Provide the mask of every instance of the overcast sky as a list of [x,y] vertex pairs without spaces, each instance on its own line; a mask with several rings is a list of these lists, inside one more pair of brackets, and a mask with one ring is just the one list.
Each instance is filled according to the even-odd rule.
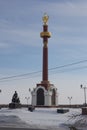
[[[52,36],[49,40],[48,46],[49,50],[49,69],[56,68],[49,72],[49,81],[55,85],[58,89],[59,97],[59,104],[65,104],[69,102],[67,97],[72,97],[72,103],[84,103],[84,93],[82,89],[80,89],[80,84],[87,85],[87,28],[87,0],[0,0],[0,87],[2,91],[0,95],[0,103],[9,103],[15,90],[17,90],[22,103],[26,103],[25,97],[31,96],[28,90],[30,88],[32,89],[36,87],[36,84],[41,82],[42,78],[41,73],[32,74],[26,75],[21,77],[11,78],[4,80],[1,78],[5,77],[14,76],[40,71],[42,70],[42,51],[43,43],[40,37],[40,33],[43,29],[43,25],[42,18],[45,12],[49,15],[49,20],[48,22],[49,30],[52,34]],[[71,66],[65,66],[69,64]],[[72,65],[70,64],[75,63]],[[59,67],[64,66],[66,67]]]

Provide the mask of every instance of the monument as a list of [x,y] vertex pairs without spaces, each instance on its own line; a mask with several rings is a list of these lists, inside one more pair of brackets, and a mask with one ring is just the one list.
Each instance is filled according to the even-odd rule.
[[51,36],[51,34],[52,33],[48,32],[48,27],[47,23],[49,18],[50,17],[46,14],[45,13],[42,19],[43,21],[43,32],[40,33],[40,36],[43,40],[43,65],[42,76],[42,80],[40,84],[39,82],[36,86],[36,87],[32,92],[32,105],[37,106],[57,106],[58,104],[58,99],[57,88],[55,88],[55,87],[52,83],[51,85],[48,79],[48,38],[52,37]]
[[13,109],[16,108],[20,108],[21,107],[20,100],[18,96],[18,94],[16,90],[14,94],[13,93],[12,101],[13,102],[9,103],[9,108]]

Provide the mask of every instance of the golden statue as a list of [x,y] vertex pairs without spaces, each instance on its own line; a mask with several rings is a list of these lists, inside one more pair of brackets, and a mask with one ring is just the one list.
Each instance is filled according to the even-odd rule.
[[44,24],[46,25],[48,21],[49,17],[46,13],[45,13],[42,19]]

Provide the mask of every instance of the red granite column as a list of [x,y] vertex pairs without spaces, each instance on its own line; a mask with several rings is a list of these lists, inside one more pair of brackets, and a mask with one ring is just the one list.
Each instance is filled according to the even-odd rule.
[[48,32],[48,27],[47,22],[49,17],[46,15],[44,15],[43,20],[43,24],[44,22],[43,27],[43,32],[40,33],[40,37],[43,38],[43,66],[42,70],[43,68],[42,73],[42,80],[40,84],[37,84],[37,86],[41,86],[40,85],[46,88],[47,90],[50,85],[49,81],[48,80],[48,38],[52,37],[51,36],[51,34],[52,33]]
[[43,47],[43,68],[42,81],[48,81],[48,47]]
[[[49,37],[45,36],[43,38],[43,44],[44,42],[43,49],[43,68],[42,81],[46,81],[44,82],[48,81],[48,45],[47,47],[48,42],[48,38]],[[48,32],[48,25],[43,25],[43,32]]]

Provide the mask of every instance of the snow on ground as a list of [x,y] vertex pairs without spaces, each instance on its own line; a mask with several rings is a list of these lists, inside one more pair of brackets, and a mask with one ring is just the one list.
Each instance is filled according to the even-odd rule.
[[59,128],[62,128],[59,130],[69,130],[71,126],[78,128],[78,130],[87,130],[87,116],[85,115],[86,116],[81,115],[81,109],[69,109],[69,112],[65,113],[66,114],[61,114],[57,113],[57,108],[34,108],[36,109],[32,112],[28,111],[28,108],[15,109],[3,108],[0,111],[0,126],[3,127],[1,126],[6,127],[4,126],[15,127],[34,128],[50,129],[51,130],[51,129],[56,130]]

